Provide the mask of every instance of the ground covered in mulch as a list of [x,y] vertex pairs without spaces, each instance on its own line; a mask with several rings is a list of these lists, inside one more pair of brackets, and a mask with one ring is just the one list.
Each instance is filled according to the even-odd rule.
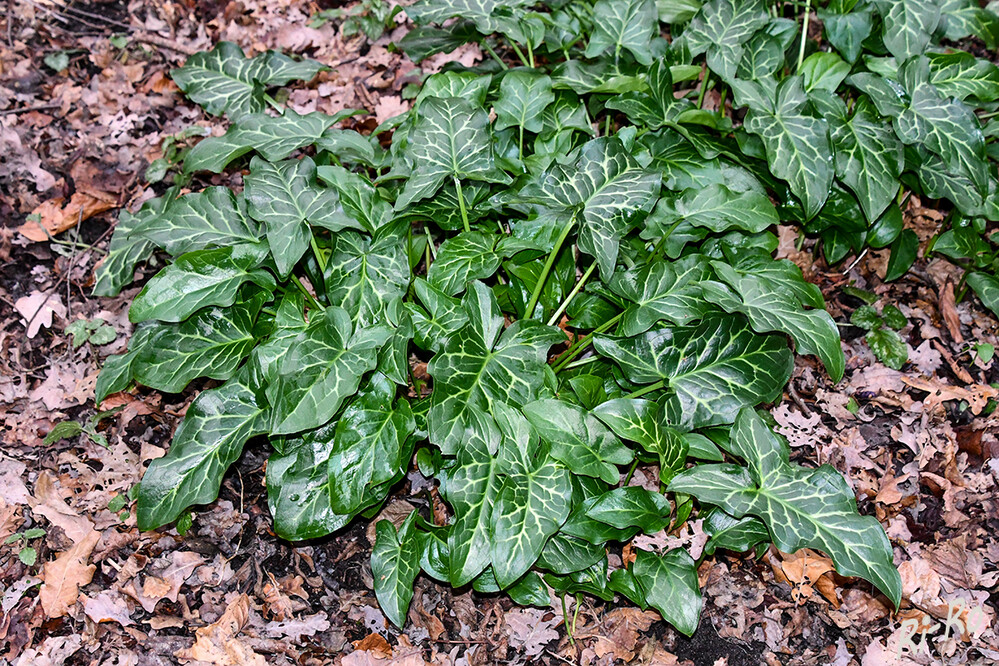
[[[163,454],[188,404],[209,383],[197,381],[182,394],[169,395],[141,389],[112,397],[96,412],[93,387],[102,359],[123,349],[131,330],[126,309],[138,286],[113,299],[90,298],[94,267],[103,256],[118,209],[134,210],[167,187],[147,180],[145,168],[163,155],[164,141],[194,127],[187,135],[221,134],[225,127],[185,100],[166,75],[188,55],[225,38],[252,52],[272,47],[314,58],[332,67],[308,85],[287,90],[287,104],[300,112],[360,107],[372,112],[351,121],[363,130],[406,109],[405,87],[454,58],[470,66],[482,57],[475,46],[428,60],[418,70],[390,47],[408,28],[402,21],[376,42],[342,37],[333,23],[309,28],[309,15],[327,6],[281,0],[91,2],[13,1],[0,19],[0,510],[0,664],[322,664],[371,665],[569,663],[854,665],[997,663],[999,647],[995,626],[999,576],[999,417],[990,401],[999,397],[999,360],[982,361],[973,345],[999,345],[999,323],[975,301],[954,302],[959,270],[941,259],[921,259],[908,276],[885,284],[886,252],[869,252],[830,269],[789,229],[781,229],[780,255],[796,262],[821,289],[841,330],[848,361],[845,379],[833,386],[820,368],[803,358],[774,417],[801,464],[830,463],[848,476],[862,511],[881,520],[892,542],[905,589],[898,614],[869,584],[836,576],[827,557],[807,550],[790,556],[772,549],[761,558],[720,553],[704,559],[699,572],[706,600],[701,627],[692,639],[680,636],[652,611],[585,598],[554,599],[551,608],[514,608],[507,599],[445,588],[421,577],[404,633],[390,627],[374,600],[369,562],[374,520],[313,543],[289,544],[273,535],[263,484],[267,445],[252,446],[226,478],[218,501],[196,512],[188,529],[138,532],[129,495],[150,460]],[[846,287],[870,290],[905,314],[909,361],[900,371],[878,364],[849,316],[863,302]],[[437,489],[414,471],[392,496],[382,518],[432,511]],[[707,539],[695,520],[676,533],[640,537],[643,547],[687,546],[696,558]],[[941,224],[942,213],[911,199],[905,221],[925,245]],[[64,231],[55,242],[19,232],[25,221]],[[74,421],[63,440],[44,442],[54,427]],[[238,185],[239,174],[204,183]]]

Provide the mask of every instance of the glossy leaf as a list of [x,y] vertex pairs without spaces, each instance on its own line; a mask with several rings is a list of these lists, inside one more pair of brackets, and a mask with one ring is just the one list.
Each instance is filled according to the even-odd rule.
[[129,311],[129,321],[138,322],[154,319],[170,322],[180,322],[202,307],[215,306],[229,306],[235,301],[240,288],[245,282],[251,282],[268,291],[274,290],[276,283],[272,275],[264,269],[256,268],[259,263],[258,249],[254,246],[237,245],[223,248],[195,251],[181,256],[151,279],[137,296]]
[[828,136],[828,126],[825,121],[802,113],[807,100],[800,77],[792,77],[782,82],[778,89],[776,103],[772,111],[752,109],[746,119],[745,126],[748,131],[759,136],[765,145],[770,168],[776,176],[788,182],[793,193],[802,201],[806,218],[811,218],[821,209],[827,198],[834,174],[832,151]]
[[380,229],[370,238],[362,234],[346,231],[335,235],[325,277],[326,292],[331,303],[343,308],[359,326],[373,326],[385,322],[387,310],[393,302],[402,297],[408,287],[411,276],[405,248],[409,226],[398,223],[390,223]]
[[415,536],[414,524],[417,515],[414,511],[403,523],[397,531],[394,525],[387,520],[379,521],[376,527],[376,540],[372,549],[371,564],[375,594],[381,609],[398,628],[404,626],[408,609],[413,595],[413,583],[420,569],[419,543]]
[[171,71],[171,76],[178,86],[191,99],[213,114],[226,114],[234,118],[244,114],[262,111],[265,107],[264,95],[266,86],[281,86],[295,79],[310,80],[325,67],[316,61],[296,61],[279,52],[269,51],[248,59],[238,45],[230,42],[220,42],[211,51],[196,53],[189,58],[184,66]]
[[577,407],[560,400],[548,399],[534,402],[524,406],[523,412],[541,438],[551,444],[550,455],[576,474],[599,478],[610,484],[616,484],[620,479],[620,472],[617,466],[630,463],[633,458],[632,452],[618,440],[616,436],[595,417]]
[[726,449],[746,462],[749,468],[728,464],[700,466],[678,475],[670,484],[670,490],[692,494],[702,502],[717,505],[738,519],[748,514],[759,517],[766,523],[775,544],[782,551],[791,553],[805,547],[818,549],[830,556],[840,574],[852,576],[860,576],[876,585],[897,606],[901,597],[902,581],[893,564],[892,550],[882,527],[874,517],[858,515],[853,493],[840,474],[827,464],[813,470],[788,463],[789,450],[786,442],[774,435],[752,408],[745,408],[738,416]]
[[245,443],[249,438],[267,431],[267,405],[261,400],[252,366],[246,366],[223,386],[202,392],[188,408],[185,418],[175,434],[167,455],[152,461],[139,486],[137,517],[139,530],[150,530],[174,521],[186,507],[211,501],[216,498],[225,472],[241,453]]
[[682,415],[682,424],[692,427],[729,423],[743,406],[776,400],[790,375],[794,359],[783,340],[776,336],[759,335],[753,331],[746,320],[739,316],[706,318],[701,325],[653,330],[632,338],[596,337],[594,344],[598,352],[616,361],[629,379],[637,384],[649,384],[660,381],[675,397]]
[[528,182],[518,195],[524,200],[544,205],[555,213],[555,218],[562,226],[575,217],[581,225],[578,244],[580,249],[596,258],[602,275],[609,276],[613,271],[617,258],[620,241],[630,228],[634,216],[641,211],[650,209],[658,196],[660,176],[654,171],[642,168],[617,138],[601,138],[585,143],[573,165],[565,166],[556,163],[542,174]]
[[427,366],[428,373],[435,379],[429,416],[430,438],[445,453],[454,454],[466,437],[465,431],[477,410],[488,410],[497,403],[521,406],[535,399],[544,377],[544,360],[550,346],[565,339],[563,334],[553,327],[545,326],[534,320],[520,320],[503,331],[499,307],[490,289],[478,282],[472,282],[462,302],[470,322],[449,339],[442,353],[435,356]]
[[463,99],[449,97],[445,98],[427,98],[420,107],[420,116],[413,129],[409,141],[409,156],[415,167],[396,203],[396,209],[401,210],[412,203],[433,195],[445,181],[457,178],[503,183],[509,182],[509,177],[495,166],[488,126],[490,122],[485,112]]

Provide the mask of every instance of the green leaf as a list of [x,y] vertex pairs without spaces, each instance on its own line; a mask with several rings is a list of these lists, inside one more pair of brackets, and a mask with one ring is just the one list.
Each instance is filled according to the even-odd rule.
[[593,519],[610,525],[619,529],[637,527],[647,534],[654,534],[666,528],[670,522],[671,506],[668,500],[662,495],[637,486],[626,486],[608,491],[597,497],[593,503],[586,511],[586,515]]
[[768,161],[774,175],[788,182],[791,190],[802,202],[806,218],[811,218],[817,214],[827,200],[833,177],[833,155],[826,121],[806,115],[802,111],[807,101],[800,77],[791,77],[783,81],[778,88],[776,106],[772,112],[761,109],[752,109],[747,116],[745,123],[746,130],[761,137],[766,148]]
[[845,367],[845,357],[841,348],[838,327],[830,315],[823,309],[805,310],[799,300],[783,289],[781,284],[750,274],[741,274],[722,262],[713,262],[714,271],[728,284],[729,289],[716,282],[706,282],[701,285],[706,299],[717,304],[728,313],[740,312],[747,317],[755,330],[761,333],[778,331],[789,334],[795,341],[799,353],[819,355],[833,381],[837,382],[842,378]]
[[414,510],[397,531],[389,520],[381,520],[376,526],[376,539],[372,550],[371,563],[375,594],[381,609],[393,624],[400,628],[404,626],[408,609],[414,593],[413,584],[420,569],[420,559],[419,542],[415,537],[414,525],[417,514]]
[[926,54],[929,61],[930,81],[943,96],[956,98],[963,101],[970,97],[985,102],[992,102],[999,98],[999,67],[989,61],[977,58],[965,52],[956,52],[952,53],[930,53]]
[[501,265],[501,255],[494,250],[498,238],[496,234],[489,234],[476,231],[469,231],[450,237],[441,245],[427,275],[427,282],[448,296],[453,296],[464,291],[468,281],[491,277]]
[[315,164],[310,157],[273,163],[254,157],[250,165],[250,172],[244,179],[246,196],[250,214],[264,224],[272,254],[280,276],[287,277],[309,247],[312,234],[309,224],[337,231],[358,225],[343,214],[336,191],[317,186]]
[[620,241],[629,230],[635,215],[652,207],[659,192],[660,175],[656,171],[645,169],[630,155],[618,137],[602,137],[588,142],[581,147],[578,157],[572,165],[554,164],[547,170],[527,183],[518,195],[523,201],[541,204],[551,209],[555,219],[565,225],[575,213],[582,225],[578,241],[579,248],[597,259],[601,275],[610,276],[616,263]]
[[558,532],[548,540],[537,561],[537,566],[561,575],[565,575],[586,569],[606,557],[604,549],[581,539],[563,534]]
[[644,65],[650,65],[653,60],[649,42],[658,30],[658,16],[655,4],[652,0],[598,0],[593,8],[593,29],[585,53],[586,58],[595,58],[613,47],[615,59],[623,49],[631,53],[635,60]]
[[745,45],[755,32],[767,24],[769,17],[765,4],[760,0],[712,0],[703,6],[683,33],[683,37],[693,57],[707,52],[707,65],[725,81],[735,78],[739,63],[742,59]]
[[352,335],[351,321],[347,311],[333,305],[327,309],[293,339],[286,354],[274,364],[274,375],[265,391],[271,406],[270,433],[275,434],[289,434],[317,427],[329,421],[347,398],[356,392],[362,376],[376,366],[378,350],[389,336],[387,327],[360,328]]
[[210,187],[198,193],[191,193],[169,202],[160,214],[145,217],[133,233],[162,248],[174,256],[197,250],[243,244],[258,244],[262,239],[262,234],[256,222],[247,216],[244,196],[237,196],[227,187]]
[[373,233],[390,222],[393,216],[392,206],[380,196],[376,188],[363,176],[349,171],[339,166],[327,165],[317,167],[316,171],[319,179],[333,186],[337,191],[344,214],[356,222],[368,233]]
[[708,555],[712,555],[717,549],[729,550],[735,552],[745,552],[770,540],[770,534],[765,524],[757,518],[749,516],[737,519],[715,506],[704,515],[703,529],[710,537],[703,551]]
[[854,7],[847,13],[841,13],[833,14],[820,10],[819,15],[823,22],[825,34],[829,41],[843,56],[851,64],[856,62],[861,52],[863,43],[870,35],[873,29],[873,20],[871,8],[861,9]]
[[[266,474],[269,510],[274,518],[275,532],[283,538],[294,541],[322,537],[347,525],[354,516],[350,514],[339,514],[332,510],[328,459],[333,447],[336,422],[308,432],[297,438],[275,438],[271,440],[277,450],[268,460]],[[379,502],[387,495],[389,487],[369,488],[365,498],[365,506]]]
[[873,306],[866,304],[859,307],[851,314],[850,321],[851,324],[867,330],[872,330],[879,328],[883,325],[883,319],[877,312]]
[[620,398],[604,402],[593,409],[593,414],[602,421],[621,438],[636,442],[649,452],[658,456],[660,468],[660,478],[666,483],[678,472],[682,470],[689,450],[689,441],[668,425],[665,413],[660,405],[649,400]]
[[396,203],[395,210],[402,210],[412,203],[433,195],[447,179],[460,178],[490,182],[509,183],[511,179],[495,166],[490,137],[488,115],[462,98],[426,98],[420,108],[420,115],[413,128],[408,141],[407,155],[414,165],[414,169]]
[[171,71],[171,76],[178,86],[188,97],[211,113],[216,115],[224,113],[232,117],[238,117],[246,113],[262,111],[266,106],[264,98],[265,86],[282,86],[295,79],[309,80],[326,67],[315,61],[296,61],[278,52],[268,51],[247,60],[239,45],[224,41],[217,44],[211,51],[195,53],[181,67]]
[[640,549],[636,549],[636,559],[630,569],[648,605],[659,611],[663,618],[687,636],[691,636],[698,627],[702,601],[695,563],[688,553],[681,549],[672,550],[663,555],[659,555]]
[[486,35],[496,32],[498,28],[497,22],[491,17],[499,10],[510,10],[520,7],[525,4],[525,0],[420,0],[406,8],[406,14],[416,25],[424,25],[428,23],[443,24],[447,19],[458,17],[475,22],[478,31]]
[[135,323],[152,319],[170,322],[182,321],[199,309],[210,306],[226,307],[234,303],[240,288],[245,282],[252,282],[266,291],[273,291],[277,286],[272,275],[264,269],[256,268],[260,261],[258,246],[237,245],[222,248],[201,250],[182,255],[152,278],[137,296],[129,311],[129,320]]
[[131,363],[131,375],[141,384],[169,393],[179,393],[192,379],[203,376],[225,381],[235,374],[242,361],[250,352],[257,341],[253,332],[254,323],[266,297],[265,292],[259,292],[228,308],[211,307],[200,310],[186,320],[178,324],[155,323],[140,347],[132,347],[136,354]]
[[569,515],[571,494],[570,474],[547,455],[539,455],[537,441],[523,417],[510,408],[501,408],[499,422],[505,436],[500,449],[499,464],[505,478],[498,492],[492,513],[491,532],[492,536],[491,553],[493,572],[500,587],[505,589],[517,581],[537,560],[548,538],[556,532]]
[[470,322],[449,339],[442,353],[437,354],[428,364],[427,371],[435,379],[429,415],[430,440],[446,454],[454,454],[467,437],[466,430],[473,415],[472,409],[487,410],[499,404],[521,406],[535,399],[544,378],[545,358],[549,347],[565,339],[563,333],[554,327],[545,326],[534,320],[520,320],[502,331],[503,320],[496,300],[489,287],[474,281],[462,301]]
[[919,144],[940,156],[951,170],[968,177],[982,195],[988,191],[988,168],[985,156],[985,142],[977,120],[970,109],[961,102],[943,97],[932,84],[920,84],[911,92],[911,103],[894,122],[899,138],[907,144]]
[[825,52],[815,52],[803,61],[798,73],[804,76],[804,87],[807,92],[814,90],[825,90],[831,92],[836,92],[842,82],[850,72],[851,67],[836,54]]
[[594,344],[599,353],[616,361],[630,381],[641,384],[663,381],[667,389],[673,393],[681,411],[682,425],[693,427],[729,423],[742,407],[776,400],[790,375],[794,359],[780,336],[756,334],[741,315],[706,318],[700,325],[653,330],[631,338],[596,336]]
[[774,18],[769,21],[765,27],[759,30],[745,43],[742,57],[738,65],[737,76],[742,79],[759,81],[771,76],[783,66],[786,58],[785,52],[799,31],[796,21],[782,18]]
[[880,0],[878,4],[882,10],[884,24],[882,36],[885,46],[900,63],[914,56],[923,55],[940,21],[940,3],[936,0]]
[[918,238],[912,229],[904,229],[892,245],[891,252],[886,270],[885,281],[893,281],[903,276],[912,265],[917,257],[919,243]]
[[662,199],[648,223],[663,232],[682,219],[692,226],[703,227],[717,233],[734,230],[758,233],[780,221],[776,209],[764,192],[750,190],[737,192],[724,185],[716,183],[703,188],[686,189],[675,199]]
[[225,472],[241,453],[245,442],[251,437],[267,432],[266,405],[262,399],[251,364],[245,366],[232,378],[220,387],[202,392],[189,407],[184,420],[176,432],[167,455],[152,461],[139,486],[137,517],[139,530],[147,531],[174,521],[189,506],[206,503],[216,499]]
[[407,302],[405,306],[413,318],[416,335],[415,342],[421,348],[437,352],[443,347],[449,337],[468,324],[468,315],[458,300],[437,289],[421,278],[416,278],[413,283],[413,291],[426,309]]
[[498,448],[502,436],[494,420],[486,413],[473,407],[471,414],[476,420],[477,426],[458,452],[457,465],[441,474],[441,491],[454,511],[455,516],[448,539],[448,573],[451,584],[457,587],[463,586],[479,575],[490,563],[492,512],[502,481],[494,454]]
[[633,458],[632,452],[618,440],[616,436],[595,417],[580,408],[560,400],[546,399],[524,405],[523,412],[541,438],[551,444],[550,455],[576,474],[599,478],[611,485],[620,481],[620,472],[617,466],[630,463]]
[[83,426],[79,423],[75,421],[64,421],[55,425],[43,439],[43,445],[50,445],[59,441],[71,439],[77,436],[83,432]]
[[894,200],[898,192],[899,185],[898,180],[904,166],[903,145],[891,127],[879,120],[870,102],[863,97],[858,100],[852,118],[827,116],[830,126],[830,135],[835,153],[836,176],[855,194],[869,221],[876,221]]
[[649,71],[647,79],[649,88],[649,92],[626,92],[611,98],[606,104],[607,108],[621,111],[634,121],[654,129],[676,121],[682,112],[693,108],[692,102],[674,97],[674,86],[669,63],[666,58],[660,58],[653,63]]
[[255,151],[267,161],[278,161],[284,159],[296,150],[317,141],[327,128],[340,120],[337,116],[331,116],[317,112],[301,115],[290,109],[280,116],[270,116],[264,113],[256,113],[240,117],[223,136],[205,138],[190,150],[183,161],[186,174],[204,170],[214,173],[219,173],[234,160],[251,151]]
[[326,290],[331,303],[344,308],[354,321],[363,326],[373,326],[384,322],[390,304],[403,296],[408,287],[411,276],[405,246],[410,226],[403,222],[394,222],[381,228],[372,238],[353,232],[335,234],[325,276]]
[[408,466],[408,461],[402,458],[408,451],[405,443],[415,430],[415,421],[408,403],[404,398],[395,403],[396,386],[383,375],[376,373],[367,385],[363,387],[337,420],[333,447],[328,461],[331,507],[335,513],[352,514],[363,510],[367,488],[387,483]]
[[485,105],[486,99],[492,80],[492,76],[472,71],[446,71],[431,75],[424,83],[414,103],[417,107],[428,97],[441,98],[450,97],[466,99],[481,107]]
[[893,330],[882,327],[869,332],[865,338],[871,350],[879,361],[896,370],[900,370],[908,359],[908,353],[907,346],[898,333]]
[[29,567],[34,566],[37,561],[37,552],[35,548],[28,546],[21,548],[18,552],[18,558],[21,563]]
[[983,304],[999,316],[999,278],[980,272],[973,272],[968,274],[967,283],[975,293],[981,300]]
[[493,127],[496,131],[509,127],[519,127],[534,133],[540,132],[543,126],[543,111],[555,98],[550,77],[535,71],[518,69],[506,73],[500,81],[499,95],[493,107],[497,117]]
[[703,503],[718,505],[737,519],[752,514],[765,522],[778,549],[790,553],[806,547],[821,550],[831,557],[839,573],[849,576],[860,576],[876,585],[897,607],[901,597],[901,579],[893,564],[892,548],[879,522],[874,517],[858,515],[853,493],[841,475],[827,464],[814,470],[790,464],[788,445],[772,433],[753,409],[747,408],[739,413],[726,448],[748,463],[749,469],[730,464],[703,465],[681,473],[670,483],[669,490],[691,494]]
[[160,212],[166,204],[166,199],[159,198],[145,203],[139,211],[134,215],[125,210],[120,212],[108,250],[108,255],[95,271],[95,282],[93,292],[95,296],[109,297],[118,295],[123,287],[132,281],[136,265],[152,256],[155,249],[154,244],[134,232],[148,218]]

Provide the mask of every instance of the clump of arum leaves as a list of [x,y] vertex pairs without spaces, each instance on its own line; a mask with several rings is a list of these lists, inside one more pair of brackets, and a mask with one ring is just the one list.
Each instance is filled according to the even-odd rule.
[[[797,353],[818,359],[834,381],[845,371],[838,332],[818,290],[788,261],[774,260],[774,225],[784,220],[818,236],[831,263],[865,247],[891,247],[891,276],[902,275],[916,256],[916,236],[904,227],[900,208],[911,191],[952,211],[952,230],[936,244],[939,252],[974,251],[967,285],[996,308],[995,251],[981,236],[999,215],[994,162],[999,69],[947,45],[973,34],[994,46],[999,18],[973,0],[836,1],[786,16],[791,4],[746,0],[609,0],[562,2],[420,0],[405,11],[418,26],[399,44],[415,61],[472,41],[492,57],[473,69],[454,64],[425,81],[410,110],[365,136],[338,128],[345,116],[282,110],[268,91],[319,72],[321,65],[268,52],[249,59],[231,43],[194,56],[172,76],[189,98],[232,121],[226,135],[202,140],[183,156],[184,175],[245,168],[242,192],[216,186],[181,196],[174,190],[121,217],[95,291],[113,295],[132,279],[135,266],[160,249],[173,258],[139,293],[129,312],[137,327],[126,354],[109,358],[98,382],[98,401],[135,383],[175,393],[200,376],[222,381],[194,399],[166,457],[153,461],[138,490],[138,525],[151,530],[216,497],[224,474],[248,442],[273,449],[265,477],[276,532],[290,541],[323,537],[360,517],[371,518],[411,468],[436,480],[452,515],[442,526],[415,512],[398,527],[379,522],[372,561],[377,598],[391,621],[403,625],[417,574],[484,592],[504,592],[521,604],[547,605],[550,588],[559,594],[623,595],[691,634],[701,607],[695,562],[685,550],[638,551],[628,566],[609,571],[607,553],[638,534],[679,527],[696,512],[710,538],[704,551],[814,548],[829,554],[841,574],[865,578],[897,605],[902,590],[889,542],[876,519],[859,515],[853,493],[834,468],[793,465],[787,445],[755,407],[779,399]],[[628,483],[637,464],[658,469],[660,492]],[[428,361],[430,395],[409,368],[417,360]]]

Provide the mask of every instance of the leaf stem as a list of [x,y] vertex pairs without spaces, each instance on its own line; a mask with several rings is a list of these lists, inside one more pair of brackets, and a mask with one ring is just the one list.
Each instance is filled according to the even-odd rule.
[[304,295],[311,305],[316,309],[320,311],[325,309],[308,290],[297,276],[293,274],[290,275],[292,281],[296,286]]
[[597,264],[595,259],[577,282],[572,290],[563,301],[559,307],[546,324],[550,326],[555,325],[571,301],[579,292],[592,274]]
[[637,390],[625,396],[626,399],[637,398],[665,387],[665,380],[661,380]]
[[519,47],[514,40],[508,40],[508,42],[513,49],[523,65],[526,67],[534,68],[528,61]]
[[483,38],[481,44],[491,56],[500,66],[504,70],[508,70],[509,66],[500,58],[493,48],[489,45],[487,40]]
[[525,317],[530,318],[532,315],[539,299],[545,283],[562,245],[568,236],[575,223],[575,214],[570,221],[563,229],[547,259],[529,300],[525,312]]
[[713,85],[711,78],[711,74],[709,70],[705,69],[705,74],[702,83],[697,104],[698,109],[703,109],[704,102],[706,97],[706,93]]
[[326,259],[318,245],[314,235],[310,235],[310,244],[321,272],[324,273],[327,265]]
[[573,343],[562,357],[561,356],[553,367],[553,369],[556,373],[562,371],[569,363],[592,343],[594,335],[602,333],[609,329],[620,320],[624,313],[622,312],[596,328],[586,337]]
[[465,202],[463,195],[462,186],[459,178],[454,174],[453,179],[456,189],[456,191],[465,232],[470,232],[470,227]]
[[806,0],[805,7],[805,12],[804,16],[799,50],[797,62],[796,73],[800,71],[803,62],[807,38],[810,15],[811,0]]

